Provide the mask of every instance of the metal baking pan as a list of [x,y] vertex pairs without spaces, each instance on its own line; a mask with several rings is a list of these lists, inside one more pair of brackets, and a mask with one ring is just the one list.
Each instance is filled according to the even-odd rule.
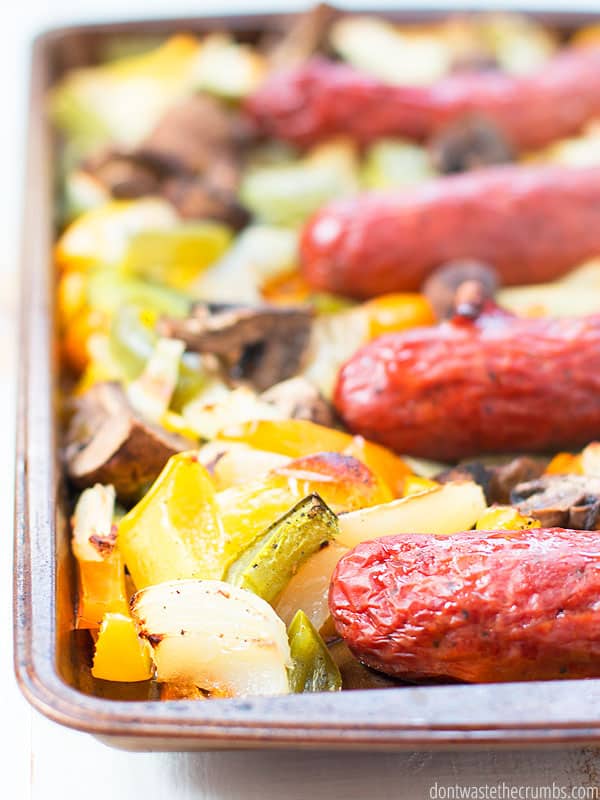
[[[249,15],[94,25],[53,30],[41,35],[34,43],[31,73],[26,207],[23,223],[20,384],[17,450],[15,527],[15,668],[22,692],[37,709],[57,722],[96,735],[110,745],[133,750],[192,750],[275,747],[401,749],[489,747],[524,745],[573,745],[600,741],[600,680],[473,685],[440,685],[251,699],[163,702],[136,699],[135,684],[116,691],[89,676],[87,641],[71,629],[75,578],[69,547],[64,484],[56,449],[59,405],[57,349],[53,310],[54,283],[52,266],[54,138],[44,111],[47,88],[71,66],[93,63],[102,45],[113,36],[150,36],[182,31],[200,32],[226,28],[252,39],[281,24],[282,16]],[[535,16],[556,27],[567,30],[600,19],[600,15],[536,11]],[[387,15],[406,22],[442,14],[422,10]]]

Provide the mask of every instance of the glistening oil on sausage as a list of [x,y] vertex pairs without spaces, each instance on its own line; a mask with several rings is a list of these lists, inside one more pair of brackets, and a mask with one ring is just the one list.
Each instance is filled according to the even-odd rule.
[[362,663],[393,676],[410,680],[441,678],[483,682],[600,677],[600,536],[595,532],[556,528],[519,531],[470,531],[445,537],[417,534],[390,536],[362,544],[341,559],[334,573],[330,593],[330,608],[337,631]]

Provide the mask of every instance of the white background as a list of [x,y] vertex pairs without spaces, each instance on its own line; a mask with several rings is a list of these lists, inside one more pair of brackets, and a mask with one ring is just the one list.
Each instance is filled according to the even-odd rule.
[[[592,750],[504,753],[428,753],[387,754],[284,753],[130,754],[111,750],[87,736],[59,728],[31,711],[14,686],[10,641],[11,615],[12,447],[13,442],[15,337],[13,329],[23,163],[28,54],[31,37],[42,29],[71,22],[245,10],[292,9],[304,5],[296,2],[200,2],[155,0],[3,0],[0,27],[0,84],[1,88],[0,159],[0,230],[4,231],[0,247],[0,426],[3,457],[0,461],[0,535],[3,539],[0,551],[0,796],[1,800],[76,800],[120,800],[137,797],[147,800],[186,800],[193,798],[265,800],[390,798],[408,800],[428,797],[431,784],[481,784],[505,781],[519,785],[560,784],[566,786],[600,784],[600,755]],[[578,8],[600,11],[600,0],[576,3]],[[571,3],[545,3],[546,7],[574,7]],[[369,0],[344,5],[366,6]],[[470,6],[487,7],[486,3],[471,2]],[[439,6],[452,7],[452,3],[437,2]],[[504,7],[520,4],[506,1]]]

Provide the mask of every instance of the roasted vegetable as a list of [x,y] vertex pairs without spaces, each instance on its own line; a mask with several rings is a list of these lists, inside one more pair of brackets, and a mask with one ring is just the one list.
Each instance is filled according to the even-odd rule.
[[96,678],[119,682],[133,682],[149,680],[152,676],[151,650],[148,642],[139,638],[137,632],[134,620],[128,615],[115,613],[107,613],[102,620],[96,639],[92,669],[92,675]]
[[127,502],[135,501],[143,487],[156,478],[167,461],[175,453],[188,449],[193,443],[181,436],[169,432],[159,425],[145,419],[132,408],[122,387],[116,382],[97,383],[77,400],[75,412],[68,427],[64,452],[68,475],[75,486],[82,488],[98,483],[113,485],[120,500]]
[[408,140],[396,139],[383,139],[376,142],[368,148],[362,172],[362,182],[367,189],[399,188],[412,186],[433,177],[438,173],[426,148]]
[[194,287],[194,293],[203,300],[214,302],[250,304],[258,304],[262,301],[261,290],[274,280],[286,275],[296,267],[298,260],[297,246],[298,236],[297,232],[281,227],[253,224],[246,228],[236,239],[232,246],[217,263],[208,268],[200,277]]
[[368,468],[354,458],[334,453],[320,453],[292,461],[251,482],[219,492],[216,497],[226,538],[229,563],[273,523],[285,514],[297,503],[308,495],[317,493],[336,514],[343,511],[361,508],[390,500],[390,491]]
[[170,459],[157,479],[141,500],[120,522],[118,528],[119,541],[125,562],[136,586],[139,589],[166,581],[187,578],[221,578],[227,562],[228,543],[220,518],[213,484],[208,473],[199,462],[195,453],[183,452]]
[[337,518],[323,502],[317,494],[304,498],[283,517],[275,522],[240,554],[236,561],[231,564],[227,572],[227,580],[237,586],[252,591],[272,604],[305,561],[314,553],[326,547],[338,532]]
[[309,692],[338,691],[342,689],[342,679],[338,668],[329,653],[325,644],[319,634],[303,611],[299,609],[289,627],[288,632],[292,665],[289,676],[291,691],[296,693]]
[[530,516],[520,513],[518,509],[512,506],[497,506],[489,507],[477,521],[476,530],[523,530],[531,528],[538,528],[542,527],[542,523],[532,515]]
[[185,348],[184,343],[176,339],[159,338],[156,343],[154,349],[141,374],[127,386],[127,395],[132,407],[147,420],[159,424],[167,413],[177,382],[181,358]]
[[168,230],[174,228],[178,222],[176,212],[170,204],[158,198],[144,198],[133,201],[113,201],[94,208],[79,217],[69,225],[56,244],[55,255],[57,266],[62,269],[88,269],[92,267],[115,267],[119,265],[126,254],[129,242],[136,233],[146,230]]
[[228,99],[239,99],[249,94],[258,87],[266,72],[266,61],[260,52],[250,46],[237,43],[232,37],[218,33],[204,37],[201,43],[199,52],[195,59],[193,69],[193,78],[195,86],[200,89]]
[[351,548],[361,542],[384,536],[402,533],[430,533],[440,535],[452,534],[472,527],[487,508],[482,488],[473,482],[453,482],[384,504],[339,515],[339,542]]
[[179,289],[184,289],[190,286],[204,270],[219,259],[225,252],[231,242],[231,231],[222,224],[210,221],[205,221],[179,225],[167,230],[144,229],[135,234],[129,241],[124,257],[123,270],[143,277],[151,282],[161,283]]
[[147,53],[126,57],[105,65],[72,71],[53,91],[50,97],[50,114],[60,129],[85,148],[109,141],[130,147],[138,144],[151,129],[165,109],[178,98],[190,91],[193,85],[193,65],[199,49],[198,41],[192,36],[178,35],[170,38],[159,47]]
[[155,585],[138,592],[133,598],[131,607],[141,635],[151,643],[157,681],[191,685],[200,689],[203,694],[228,697],[285,694],[290,691],[287,670],[291,663],[290,652],[285,627],[267,602],[253,594],[223,582],[211,580],[182,580]]
[[328,546],[314,553],[302,564],[284,588],[274,604],[275,610],[288,626],[298,611],[302,609],[316,630],[321,631],[329,619],[328,594],[332,572],[340,559],[349,549],[333,540]]
[[113,487],[97,484],[81,493],[72,518],[72,550],[77,561],[79,578],[79,588],[76,615],[76,627],[80,629],[98,629],[106,613],[128,614],[124,567],[113,527],[115,492]]
[[254,448],[276,452],[294,458],[306,456],[321,451],[345,453],[353,456],[361,461],[383,480],[396,496],[401,496],[404,478],[411,472],[400,458],[387,449],[359,437],[353,437],[341,431],[323,426],[304,420],[260,420],[223,429],[219,437],[226,441],[235,441],[242,442]]
[[270,224],[294,226],[303,222],[330,199],[355,193],[358,189],[358,166],[355,150],[351,142],[341,140],[328,143],[312,150],[304,159],[288,164],[258,167],[253,169],[245,176],[240,189],[243,202],[262,221]]

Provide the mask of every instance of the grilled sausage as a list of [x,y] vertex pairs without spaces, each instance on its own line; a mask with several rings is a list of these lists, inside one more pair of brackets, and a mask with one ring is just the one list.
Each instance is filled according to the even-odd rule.
[[471,682],[600,677],[600,615],[597,610],[600,593],[600,537],[597,533],[556,528],[519,531],[471,531],[446,537],[414,534],[385,537],[362,544],[341,559],[334,573],[329,596],[330,609],[337,630],[360,661],[392,676],[413,680],[443,677]]
[[540,147],[555,139],[573,134],[600,112],[600,48],[564,50],[533,75],[515,76],[496,71],[457,74],[446,77],[430,86],[408,86],[390,85],[362,73],[349,66],[321,59],[314,59],[295,69],[274,74],[247,103],[247,111],[264,133],[304,147],[329,137],[342,134],[352,136],[362,144],[383,136],[397,135],[420,139],[426,138],[447,124],[471,114],[485,117],[500,128],[514,148],[523,149]]
[[558,277],[583,260],[600,253],[600,167],[588,168],[502,166],[435,180],[407,191],[368,194],[336,202],[322,209],[305,227],[301,243],[301,256],[305,275],[313,286],[319,289],[364,298],[388,292],[417,290],[435,266],[460,258],[478,259],[495,267],[504,284],[519,284],[549,281]]
[[577,318],[545,319],[521,319],[496,311],[486,312],[474,320],[458,318],[440,325],[384,335],[363,347],[341,368],[334,396],[335,405],[346,425],[354,432],[406,454],[451,461],[488,452],[542,452],[582,445],[600,434],[600,315]]

